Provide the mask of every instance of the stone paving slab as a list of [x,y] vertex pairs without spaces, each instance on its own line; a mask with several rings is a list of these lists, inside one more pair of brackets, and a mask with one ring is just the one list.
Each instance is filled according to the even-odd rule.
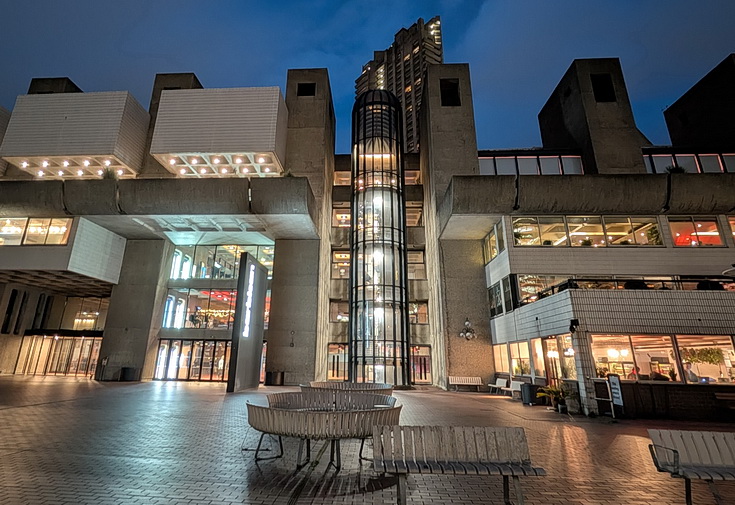
[[[296,470],[297,440],[284,438],[285,457],[255,463],[252,451],[261,436],[246,424],[246,401],[266,405],[265,393],[294,389],[262,386],[257,392],[225,394],[223,384],[185,383],[101,383],[76,379],[0,376],[0,504],[214,504],[393,504],[396,499],[396,477],[376,475],[369,462],[358,461],[359,441],[342,441],[342,471],[328,467],[329,443],[319,442],[312,445],[312,462]],[[734,430],[730,425],[667,421],[594,419],[557,414],[539,406],[529,407],[507,398],[485,394],[425,390],[395,392],[399,404],[404,405],[400,424],[520,426],[526,430],[533,464],[547,469],[548,477],[523,479],[524,493],[528,504],[569,505],[606,504],[615,505],[656,505],[684,503],[683,482],[655,470],[648,451],[647,428]],[[502,478],[496,477],[435,475],[409,475],[408,482],[409,504],[502,504]],[[705,482],[693,482],[695,504],[708,505],[716,503]],[[724,499],[735,500],[735,483],[717,484]]]

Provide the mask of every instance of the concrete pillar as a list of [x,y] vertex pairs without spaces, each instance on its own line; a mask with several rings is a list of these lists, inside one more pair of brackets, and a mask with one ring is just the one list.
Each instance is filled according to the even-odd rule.
[[120,378],[121,368],[131,367],[136,369],[136,378],[143,380],[152,379],[157,346],[157,336],[162,323],[162,313],[168,281],[172,251],[172,246],[169,242],[161,240],[128,240],[122,265],[118,284],[113,288],[100,351],[100,360],[107,357],[108,361],[103,371],[100,369],[98,380],[116,380]]
[[596,395],[594,385],[592,378],[596,377],[596,369],[589,335],[586,331],[577,330],[572,336],[572,344],[575,351],[575,360],[579,389],[580,404],[584,414],[588,415],[591,413],[598,414],[598,409],[597,402],[593,399]]
[[266,372],[284,372],[284,381],[288,386],[313,381],[315,376],[318,308],[320,240],[275,240],[275,254],[271,287],[271,307],[267,341]]

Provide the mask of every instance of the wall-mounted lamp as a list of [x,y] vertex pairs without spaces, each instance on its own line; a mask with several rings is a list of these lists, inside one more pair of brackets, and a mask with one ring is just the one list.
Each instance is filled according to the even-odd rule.
[[464,326],[460,332],[459,337],[469,340],[476,338],[476,332],[472,327],[470,322],[467,317],[464,323]]
[[570,322],[569,330],[571,334],[575,333],[579,326],[579,324],[580,324],[578,319],[571,319]]

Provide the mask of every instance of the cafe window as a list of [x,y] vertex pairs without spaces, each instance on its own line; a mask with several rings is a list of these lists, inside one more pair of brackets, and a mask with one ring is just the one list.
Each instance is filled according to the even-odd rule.
[[489,295],[490,317],[494,317],[503,313],[501,282],[497,282],[490,287],[488,291]]
[[427,279],[426,267],[424,257],[425,259],[424,251],[408,251],[407,255],[408,261],[408,279],[413,280],[418,280]]
[[538,222],[541,244],[543,246],[568,246],[567,232],[563,216],[547,216],[543,217],[539,217]]
[[559,361],[561,369],[561,377],[567,379],[577,379],[575,356],[575,351],[572,344],[572,338],[571,334],[558,336],[558,343]]
[[0,245],[66,245],[70,234],[72,218],[6,218],[0,222]]
[[666,335],[661,336],[655,335],[633,335],[631,340],[634,353],[635,363],[638,368],[635,372],[624,377],[630,380],[634,380],[636,373],[640,375],[639,380],[674,381],[680,381],[681,377],[676,362],[672,340],[670,336]]
[[700,217],[682,216],[668,218],[674,243],[678,247],[692,247],[723,246],[722,239],[717,222],[716,217]]
[[662,245],[662,242],[656,218],[652,217],[604,216],[604,221],[608,244],[612,246],[630,246],[634,245],[643,246],[657,246]]
[[273,256],[274,250],[273,246],[216,245],[202,246],[176,246],[172,255],[172,261],[170,273],[170,279],[178,280],[195,279],[237,279],[239,272],[239,263],[241,254],[245,252],[249,253],[268,269],[268,277],[272,275]]
[[500,345],[494,345],[493,349],[495,368],[496,372],[502,372],[509,373],[510,371],[508,357],[508,348],[507,344],[502,344]]
[[0,221],[2,225],[0,228],[0,245],[21,245],[21,241],[27,224],[28,218],[10,218]]
[[546,375],[544,355],[543,347],[541,338],[535,338],[531,340],[532,358],[533,369],[535,377],[543,377]]
[[730,216],[729,215],[728,220],[732,235],[733,235],[733,239],[735,239],[735,216]]
[[349,303],[342,301],[330,301],[330,322],[338,323],[349,322]]
[[349,279],[350,263],[350,255],[349,251],[333,251],[332,256],[332,272],[331,279]]
[[521,303],[529,303],[535,301],[540,298],[539,292],[548,288],[566,281],[571,275],[549,275],[527,274],[517,274]]
[[597,216],[568,216],[567,221],[569,232],[570,243],[572,246],[591,247],[604,247],[606,243],[605,233],[602,224],[601,217]]
[[428,302],[410,302],[409,305],[409,320],[411,324],[420,324],[424,325],[428,324]]
[[526,340],[521,342],[509,343],[511,360],[511,367],[514,375],[531,375],[531,368],[528,343]]
[[677,335],[676,340],[683,367],[683,379],[688,383],[696,383],[705,384],[718,383],[733,384],[735,380],[735,352],[731,336],[713,336],[705,335],[689,336]]
[[517,246],[523,246],[540,245],[538,219],[535,217],[519,217],[513,219],[513,224],[514,244]]
[[226,329],[231,328],[233,324],[237,292],[233,290],[218,290],[186,288],[169,289],[164,306],[163,327],[172,328],[193,328]]
[[631,346],[629,337],[626,335],[592,335],[592,353],[595,363],[597,377],[605,378],[608,373],[619,375],[623,380],[635,370],[635,363],[633,357],[633,351]]
[[500,221],[494,225],[492,229],[485,238],[483,244],[485,263],[489,262],[505,249],[505,243],[503,233],[503,225],[502,221]]

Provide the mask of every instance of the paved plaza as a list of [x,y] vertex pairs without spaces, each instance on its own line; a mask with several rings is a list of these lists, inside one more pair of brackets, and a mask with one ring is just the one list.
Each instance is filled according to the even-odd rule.
[[[265,393],[296,389],[264,387],[253,393],[225,394],[223,384],[185,383],[99,383],[87,380],[2,376],[0,380],[0,504],[394,504],[397,490],[394,477],[377,475],[368,462],[358,462],[359,441],[342,442],[342,471],[328,468],[329,444],[321,441],[312,445],[312,462],[297,471],[295,461],[298,442],[287,438],[284,458],[255,463],[252,452],[240,450],[255,447],[260,436],[247,425],[246,401],[266,405]],[[548,477],[522,479],[527,503],[557,505],[598,504],[635,505],[679,504],[684,502],[683,482],[655,471],[648,450],[647,428],[733,430],[730,425],[644,420],[589,419],[550,412],[541,406],[528,407],[504,397],[472,392],[448,392],[433,390],[395,392],[403,408],[401,424],[520,426],[527,432],[533,464],[546,468]],[[502,504],[501,477],[411,475],[408,479],[409,504]],[[715,500],[704,482],[693,482],[695,505],[715,504]],[[735,500],[735,484],[716,485],[725,500]]]

